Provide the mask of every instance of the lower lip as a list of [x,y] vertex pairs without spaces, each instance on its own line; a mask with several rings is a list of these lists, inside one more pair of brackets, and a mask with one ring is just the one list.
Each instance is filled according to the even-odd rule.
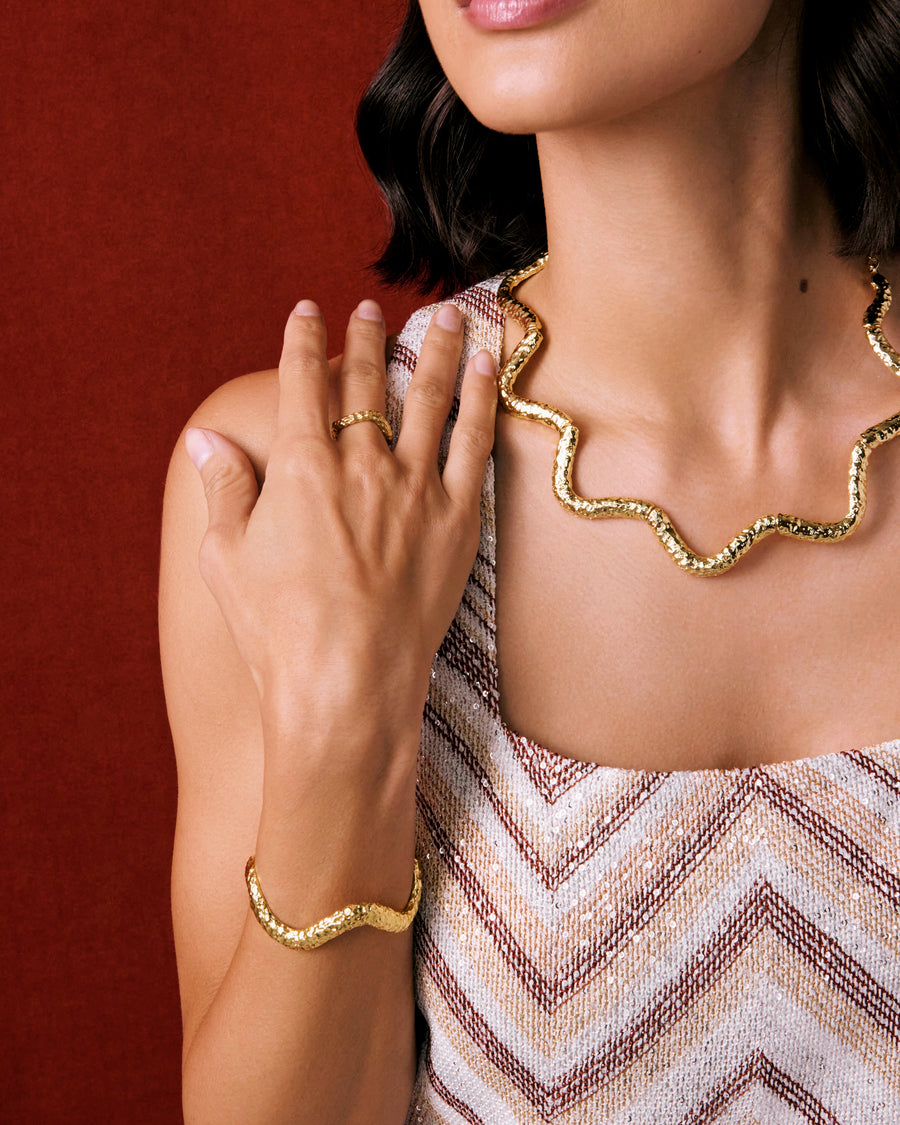
[[544,22],[583,3],[583,0],[471,0],[464,8],[465,16],[476,27],[493,30],[510,30],[530,27]]

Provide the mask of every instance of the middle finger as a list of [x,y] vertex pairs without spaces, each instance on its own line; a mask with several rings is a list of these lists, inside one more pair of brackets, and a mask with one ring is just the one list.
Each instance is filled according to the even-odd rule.
[[[357,307],[348,324],[339,378],[339,401],[342,416],[368,410],[384,413],[386,390],[385,363],[385,326],[380,308],[376,302],[366,299]],[[385,442],[385,437],[374,423],[365,420],[342,429],[338,435],[340,444],[363,447]]]

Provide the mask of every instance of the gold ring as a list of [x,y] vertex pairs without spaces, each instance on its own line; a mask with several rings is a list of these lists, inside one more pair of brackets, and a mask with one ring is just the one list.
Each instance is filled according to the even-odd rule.
[[386,417],[380,412],[373,410],[365,410],[346,415],[331,423],[331,439],[336,440],[341,430],[358,422],[365,421],[373,421],[378,427],[389,444],[393,438],[392,429]]

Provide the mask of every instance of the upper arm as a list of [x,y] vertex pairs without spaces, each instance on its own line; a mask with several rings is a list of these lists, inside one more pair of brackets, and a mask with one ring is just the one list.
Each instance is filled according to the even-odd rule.
[[[182,434],[171,457],[165,492],[160,570],[159,617],[162,669],[178,774],[178,808],[172,875],[172,907],[186,1043],[218,988],[237,946],[246,911],[243,866],[254,848],[261,803],[263,761],[261,728],[255,685],[230,636],[215,600],[200,576],[197,554],[207,525],[206,501],[200,478],[185,451]],[[224,384],[195,411],[188,424],[218,430],[239,444],[249,456],[259,479],[263,478],[277,411],[277,372],[262,372]]]

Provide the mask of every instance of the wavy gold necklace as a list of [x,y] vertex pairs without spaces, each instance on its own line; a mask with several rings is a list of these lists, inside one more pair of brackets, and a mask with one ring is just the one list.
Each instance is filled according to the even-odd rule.
[[[862,433],[852,449],[849,474],[849,511],[843,519],[830,524],[779,513],[761,517],[740,532],[714,556],[699,555],[687,545],[664,510],[649,501],[619,497],[587,498],[577,495],[572,486],[573,463],[580,430],[566,413],[545,403],[523,398],[515,394],[515,379],[543,342],[542,324],[533,310],[512,296],[513,288],[542,269],[550,256],[546,252],[526,268],[508,274],[499,286],[497,296],[500,309],[521,324],[526,333],[499,374],[500,399],[506,411],[515,417],[536,421],[557,430],[559,437],[553,472],[553,491],[561,505],[578,516],[589,519],[625,518],[646,520],[676,565],[693,574],[712,577],[730,569],[755,543],[774,533],[814,541],[835,542],[845,539],[857,528],[865,512],[867,460],[872,450],[900,434],[900,412]],[[874,352],[894,373],[900,375],[900,357],[885,337],[880,326],[891,302],[891,288],[879,272],[876,258],[868,258],[868,267],[876,296],[863,317],[863,326]]]

